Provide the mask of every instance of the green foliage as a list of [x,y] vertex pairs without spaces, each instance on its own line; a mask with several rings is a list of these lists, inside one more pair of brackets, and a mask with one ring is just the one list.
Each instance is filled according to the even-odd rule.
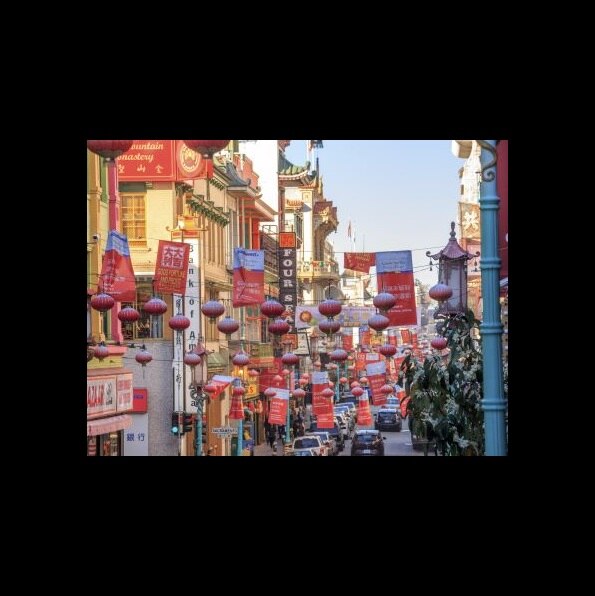
[[472,338],[472,329],[479,330],[479,322],[469,309],[466,314],[449,317],[443,328],[449,353],[445,358],[437,354],[427,357],[422,366],[414,358],[412,362],[414,371],[408,371],[405,375],[413,376],[410,387],[411,400],[409,406],[409,411],[413,418],[413,433],[420,439],[435,439],[438,447],[444,455],[483,455],[484,445],[483,412],[481,408],[483,368],[481,347],[480,342]]

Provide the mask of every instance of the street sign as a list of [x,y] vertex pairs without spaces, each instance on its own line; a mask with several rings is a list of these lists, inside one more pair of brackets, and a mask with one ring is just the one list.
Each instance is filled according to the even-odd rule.
[[211,432],[216,435],[222,437],[229,437],[238,434],[238,429],[234,427],[216,427],[211,429]]

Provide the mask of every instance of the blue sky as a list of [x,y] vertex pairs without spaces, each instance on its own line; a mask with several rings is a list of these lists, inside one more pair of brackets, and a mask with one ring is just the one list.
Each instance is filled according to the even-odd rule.
[[[323,140],[324,148],[317,150],[324,187],[324,194],[338,209],[339,226],[337,232],[328,237],[333,241],[342,270],[343,252],[353,250],[347,232],[350,220],[356,237],[355,252],[373,252],[397,250],[412,250],[414,276],[430,286],[437,283],[437,268],[430,272],[428,268],[429,258],[424,255],[427,250],[434,252],[445,246],[449,238],[451,220],[457,222],[457,204],[459,192],[458,171],[465,162],[451,154],[451,140]],[[286,151],[287,158],[298,166],[306,162],[306,140],[292,140]]]

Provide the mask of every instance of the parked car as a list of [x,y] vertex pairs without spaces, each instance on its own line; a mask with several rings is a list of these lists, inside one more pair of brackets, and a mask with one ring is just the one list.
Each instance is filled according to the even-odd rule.
[[345,442],[342,431],[337,421],[335,419],[333,428],[318,428],[317,423],[312,423],[308,432],[324,431],[328,432],[330,436],[336,440],[339,451],[343,451],[345,446]]
[[402,422],[400,414],[397,410],[384,408],[379,410],[375,416],[375,429],[377,430],[384,431],[382,430],[401,432],[402,428]]
[[315,435],[320,437],[323,443],[328,449],[329,455],[338,455],[339,449],[336,441],[334,437],[331,437],[327,431],[321,431],[312,432],[308,432],[305,436]]
[[309,435],[311,436],[306,436],[295,438],[293,442],[293,450],[312,449],[319,455],[329,456],[328,449],[323,443],[320,437],[315,435]]
[[385,404],[383,404],[382,408],[393,408],[399,411],[400,401],[397,397],[391,396],[389,396]]
[[320,455],[314,450],[316,449],[308,448],[306,449],[298,449],[287,453],[286,455],[291,456],[316,456]]
[[357,430],[353,436],[351,448],[351,456],[384,456],[384,444],[383,442],[385,438],[381,436],[378,430]]

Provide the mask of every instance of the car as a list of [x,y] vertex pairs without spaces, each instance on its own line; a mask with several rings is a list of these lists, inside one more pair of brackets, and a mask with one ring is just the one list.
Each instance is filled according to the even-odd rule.
[[319,454],[312,448],[305,448],[303,449],[297,449],[287,453],[288,456],[318,456]]
[[329,433],[330,437],[335,439],[338,447],[339,451],[343,451],[345,444],[343,433],[338,423],[335,419],[333,428],[318,428],[317,422],[313,422],[309,428],[308,432],[313,433],[319,431],[325,431]]
[[323,443],[328,449],[329,455],[338,455],[339,449],[335,438],[330,436],[328,431],[318,431],[314,432],[310,432],[305,434],[304,436],[316,435],[320,437]]
[[388,396],[385,404],[383,404],[383,408],[387,407],[389,408],[393,408],[397,410],[398,410],[400,405],[400,400],[396,397],[392,396]]
[[384,443],[385,437],[381,436],[378,430],[357,430],[353,437],[351,447],[351,456],[384,456]]
[[293,451],[313,448],[317,455],[322,455],[327,456],[329,455],[327,446],[324,445],[320,437],[315,435],[311,435],[309,436],[305,436],[299,437],[294,439],[293,444]]
[[402,422],[399,411],[392,409],[388,409],[380,409],[375,416],[375,429],[382,431],[384,430],[401,432],[402,428]]

